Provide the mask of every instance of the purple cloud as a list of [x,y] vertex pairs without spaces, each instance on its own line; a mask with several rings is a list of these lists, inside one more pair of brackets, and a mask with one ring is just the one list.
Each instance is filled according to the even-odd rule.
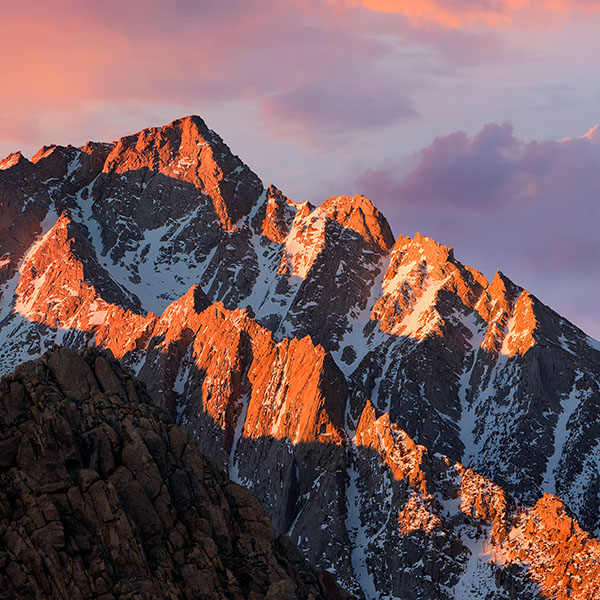
[[597,299],[600,295],[600,237],[597,232],[600,218],[600,128],[595,128],[583,137],[555,141],[527,142],[515,137],[511,123],[487,125],[472,139],[461,131],[437,138],[418,155],[418,164],[407,175],[398,176],[400,165],[366,171],[357,180],[358,191],[370,197],[388,216],[398,232],[411,234],[418,230],[456,248],[459,258],[490,275],[499,268],[566,316],[595,335],[600,337],[600,317],[597,312]]

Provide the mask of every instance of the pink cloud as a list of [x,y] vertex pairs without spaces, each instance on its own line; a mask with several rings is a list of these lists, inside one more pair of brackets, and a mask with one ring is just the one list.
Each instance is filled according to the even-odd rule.
[[[398,232],[411,235],[417,230],[455,247],[460,258],[490,275],[498,268],[581,326],[588,327],[590,333],[600,336],[600,321],[596,307],[600,293],[598,224],[600,219],[600,128],[595,128],[583,137],[554,141],[526,142],[515,136],[511,123],[487,125],[473,138],[460,131],[436,139],[419,153],[417,165],[406,175],[399,175],[400,165],[366,171],[357,180],[358,191],[370,197],[390,219]],[[576,287],[564,282],[579,282]]]
[[575,13],[586,13],[600,11],[600,1],[596,0],[329,0],[335,3],[340,3],[350,6],[360,5],[377,12],[402,14],[415,23],[432,22],[451,28],[459,28],[476,24],[483,24],[490,27],[504,27],[514,25],[538,26],[558,21]]
[[[430,48],[445,62],[445,68],[455,68],[457,64],[507,59],[499,38],[471,32],[450,32],[428,25],[418,29],[411,26],[402,15],[383,15],[360,6],[346,7],[320,0],[199,2],[188,0],[146,0],[83,2],[64,0],[48,3],[26,0],[5,5],[0,23],[0,54],[3,58],[3,95],[0,113],[0,138],[7,144],[22,130],[21,141],[28,145],[33,121],[39,122],[39,145],[51,141],[40,137],[61,111],[65,123],[73,116],[73,125],[63,131],[80,134],[82,121],[92,137],[98,135],[92,105],[126,103],[179,105],[203,114],[203,105],[240,100],[254,104],[274,131],[296,133],[299,127],[314,126],[314,135],[350,127],[384,127],[418,112],[410,97],[425,75],[432,62],[417,45]],[[405,51],[409,53],[400,72],[393,64]]]
[[[355,21],[351,26],[329,4],[314,0],[300,0],[284,3],[261,0],[218,2],[135,0],[123,3],[113,0],[85,3],[69,0],[46,3],[25,1],[4,6],[0,27],[0,53],[3,57],[3,96],[0,111],[0,137],[7,141],[19,140],[26,144],[35,136],[34,122],[41,122],[40,134],[59,112],[72,116],[79,126],[84,115],[94,116],[90,106],[101,103],[178,104],[202,113],[203,105],[242,99],[262,106],[266,117],[285,114],[293,118],[314,120],[325,119],[331,107],[324,106],[322,115],[313,106],[317,94],[330,105],[334,100],[326,95],[326,86],[333,71],[343,87],[349,88],[354,75],[348,65],[364,64],[390,52],[388,45],[359,29]],[[346,111],[350,118],[357,111],[347,102]],[[385,77],[369,79],[376,87]],[[94,123],[90,119],[87,129],[94,130]],[[302,96],[307,105],[297,102]]]
[[488,124],[471,139],[461,130],[438,138],[420,152],[418,166],[399,182],[393,180],[390,170],[370,170],[361,176],[358,184],[381,189],[388,198],[392,196],[411,202],[417,200],[431,206],[458,206],[477,211],[495,210],[501,207],[537,207],[553,200],[557,207],[562,205],[563,198],[576,192],[596,206],[593,195],[600,192],[600,183],[596,170],[600,161],[600,128],[594,128],[582,137],[555,141],[525,142],[514,135],[512,123],[506,122],[502,125]]
[[[174,101],[189,98],[203,86],[209,95],[211,90],[228,84],[224,70],[228,63],[228,52],[216,52],[226,27],[231,38],[242,44],[256,32],[256,5],[249,10],[240,2],[227,3],[231,9],[237,10],[237,18],[226,22],[227,10],[206,10],[206,15],[192,2],[180,2],[177,11],[168,3],[134,1],[126,3],[111,0],[95,3],[85,3],[64,0],[54,3],[35,3],[35,11],[26,3],[15,3],[3,11],[3,18],[0,22],[0,46],[3,52],[3,77],[13,85],[3,87],[3,107],[25,104],[51,106],[75,106],[86,100],[142,98],[149,101],[164,100],[169,90]],[[203,76],[204,86],[198,83],[199,75]]]

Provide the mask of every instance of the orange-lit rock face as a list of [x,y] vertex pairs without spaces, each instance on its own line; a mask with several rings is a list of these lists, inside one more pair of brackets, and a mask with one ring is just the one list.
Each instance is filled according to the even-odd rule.
[[432,510],[430,499],[417,494],[412,494],[398,515],[398,523],[401,533],[405,535],[421,532],[431,534],[436,530],[440,529],[442,525],[442,521]]
[[394,335],[403,335],[420,339],[430,334],[441,335],[442,316],[436,308],[440,291],[447,291],[456,296],[466,307],[472,307],[487,284],[487,280],[477,271],[465,267],[455,260],[452,249],[437,243],[431,239],[417,234],[414,239],[401,237],[396,242],[390,256],[390,262],[382,283],[382,296],[375,304],[371,313],[371,319],[379,322],[379,327],[387,333]]
[[336,369],[330,358],[321,347],[315,347],[309,337],[298,340],[285,340],[273,347],[258,348],[253,344],[254,360],[248,372],[248,378],[252,387],[245,424],[242,433],[246,437],[270,436],[278,439],[287,438],[295,444],[313,442],[340,444],[342,440],[345,387],[341,379],[335,375]]
[[[22,259],[41,232],[41,224],[48,212],[50,206],[54,203],[58,215],[68,202],[75,186],[90,183],[83,172],[74,174],[72,183],[65,180],[69,165],[81,152],[74,148],[63,148],[56,152],[54,147],[39,152],[31,163],[19,153],[12,154],[2,161],[0,172],[0,263],[0,285],[12,277]],[[89,171],[86,176],[94,176]]]
[[396,480],[406,479],[410,482],[410,487],[426,496],[430,493],[427,488],[427,479],[425,475],[427,467],[423,462],[426,451],[424,447],[416,444],[406,433],[390,422],[389,414],[387,413],[375,420],[375,410],[371,403],[367,401],[356,431],[355,440],[357,445],[363,447],[371,449],[378,453],[390,470]]
[[536,313],[535,299],[527,291],[523,291],[516,301],[511,319],[507,325],[508,330],[502,350],[510,356],[517,354],[523,355],[536,344],[535,334],[538,324]]
[[179,300],[168,306],[160,317],[152,314],[144,316],[103,299],[98,290],[84,276],[86,268],[97,266],[78,259],[74,249],[79,242],[77,228],[65,213],[25,260],[17,289],[15,310],[29,319],[88,333],[88,339],[108,348],[118,357],[129,363],[148,353],[152,359],[148,368],[148,384],[154,391],[167,397],[167,406],[173,409],[178,396],[173,391],[179,374],[186,372],[194,385],[190,395],[190,414],[199,408],[222,429],[226,447],[231,448],[234,430],[240,417],[240,404],[245,396],[247,405],[243,427],[244,437],[289,439],[296,443],[317,442],[341,444],[346,385],[331,357],[308,337],[274,342],[270,332],[256,323],[244,310],[229,311],[219,303],[209,306],[209,301],[197,285]]
[[[502,488],[479,474],[440,455],[431,456],[426,448],[417,445],[403,432],[390,422],[387,414],[376,419],[372,405],[367,402],[356,432],[355,442],[359,448],[375,450],[395,481],[406,481],[408,490],[403,505],[390,515],[388,523],[405,536],[444,536],[466,546],[464,552],[472,556],[473,568],[466,581],[477,587],[490,575],[498,582],[506,580],[505,570],[512,565],[524,567],[524,572],[513,581],[513,592],[522,585],[522,598],[539,597],[526,590],[531,582],[539,587],[541,597],[562,600],[567,598],[588,599],[595,598],[600,575],[600,544],[580,527],[568,514],[562,501],[547,493],[532,507],[522,506],[509,497]],[[497,593],[499,598],[509,597],[509,592],[494,584],[486,589]],[[449,546],[441,546],[441,553],[449,551]],[[455,592],[465,589],[460,581]]]
[[[331,197],[316,209],[306,203],[299,205],[291,230],[285,242],[285,249],[279,272],[288,272],[303,279],[307,278],[311,269],[331,243],[329,237],[333,237],[335,232],[351,231],[361,240],[363,247],[371,253],[386,254],[394,243],[393,235],[386,220],[370,201],[362,196]],[[339,227],[329,227],[334,223]]]
[[511,314],[516,292],[513,285],[501,272],[497,272],[492,281],[483,294],[477,305],[477,310],[482,317],[489,325],[482,346],[486,351],[497,355],[502,347],[506,327]]
[[501,353],[510,356],[517,354],[523,355],[536,344],[535,333],[539,324],[535,315],[536,311],[536,299],[528,292],[517,287],[501,273],[497,273],[493,280],[475,307],[484,320],[489,324],[481,347],[491,354]]
[[[460,480],[460,487],[459,494],[461,501],[460,510],[471,517],[496,524],[503,522],[506,518],[508,509],[506,496],[502,488],[479,474],[457,463],[455,468]],[[493,530],[492,536],[496,535]]]
[[365,196],[358,195],[353,197],[345,196],[331,197],[319,207],[319,211],[323,217],[334,220],[343,227],[354,231],[358,234],[368,243],[376,247],[383,253],[389,252],[394,243],[394,238],[388,223],[385,218]]
[[[20,270],[21,274],[15,293],[16,299],[13,311],[31,320],[39,321],[56,328],[73,328],[83,331],[90,331],[108,321],[119,312],[126,314],[122,307],[132,306],[131,302],[113,282],[108,274],[97,262],[93,252],[79,224],[73,222],[67,213],[63,213],[49,232],[34,245],[26,257]],[[90,282],[95,279],[103,294]]]
[[300,206],[294,202],[285,197],[280,190],[271,185],[267,190],[266,195],[267,200],[265,208],[265,213],[261,225],[261,234],[271,241],[280,244],[284,242],[290,231],[295,216]]
[[195,410],[202,410],[223,432],[226,446],[231,449],[234,430],[240,419],[241,404],[245,404],[245,420],[241,423],[243,436],[249,438],[269,437],[275,439],[289,439],[295,444],[319,441],[340,444],[342,435],[345,389],[343,381],[331,359],[321,347],[316,347],[308,337],[275,343],[269,331],[257,325],[244,310],[228,311],[221,305],[199,306],[189,293],[182,301],[172,304],[155,323],[148,342],[155,353],[153,373],[163,373],[162,387],[172,387],[179,372],[187,371],[191,384],[186,392],[190,406],[187,412],[191,420]]
[[526,565],[530,577],[539,587],[544,597],[559,600],[574,599],[585,600],[597,597],[600,578],[600,545],[597,540],[584,531],[568,514],[564,505],[558,497],[548,494],[543,497],[531,508],[521,510],[515,518],[513,528],[509,531],[505,540],[498,548],[498,561],[505,565],[522,563]]
[[0,161],[0,170],[6,170],[14,166],[19,164],[19,162],[26,161],[25,157],[23,156],[21,152],[16,152],[10,154],[5,158]]
[[383,294],[373,307],[371,319],[378,321],[382,330],[395,335],[404,335],[421,339],[428,335],[444,335],[443,325],[444,317],[437,308],[440,293],[448,292],[458,299],[465,309],[475,310],[487,325],[487,331],[480,347],[492,354],[522,355],[536,343],[534,333],[538,325],[535,315],[535,300],[529,293],[518,288],[501,273],[497,273],[490,284],[479,272],[456,261],[451,248],[438,244],[433,240],[417,234],[414,239],[399,237],[390,256],[390,263],[383,279]]

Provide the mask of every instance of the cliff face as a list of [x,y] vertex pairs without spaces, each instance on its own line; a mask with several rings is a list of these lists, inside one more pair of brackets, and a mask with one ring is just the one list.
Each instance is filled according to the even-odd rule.
[[91,349],[78,354],[66,348],[56,348],[35,361],[20,365],[13,375],[0,379],[0,598],[121,598],[292,599],[343,598],[330,577],[312,570],[288,538],[277,538],[259,501],[244,488],[232,482],[202,456],[183,428],[176,426],[167,414],[153,405],[144,388],[107,353]]
[[[419,234],[395,240],[384,217],[364,196],[331,197],[319,206],[294,202],[273,186],[266,187],[198,117],[188,117],[105,144],[43,148],[31,161],[14,154],[0,164],[0,370],[5,372],[57,343],[76,348],[104,346],[144,381],[153,400],[186,428],[198,447],[234,479],[253,490],[268,511],[277,534],[289,534],[314,564],[332,571],[354,593],[370,598],[468,598],[493,593],[499,598],[533,598],[590,592],[578,565],[593,564],[600,509],[597,473],[600,468],[600,345],[500,272],[490,281],[455,257],[453,250]],[[553,576],[547,583],[541,575],[547,563]],[[578,541],[575,546],[561,532],[569,529]],[[482,506],[500,507],[491,517]]]

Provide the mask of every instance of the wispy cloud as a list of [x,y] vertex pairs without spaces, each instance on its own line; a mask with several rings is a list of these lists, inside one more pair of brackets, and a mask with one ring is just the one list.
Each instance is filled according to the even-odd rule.
[[426,21],[434,22],[446,27],[457,28],[479,24],[483,24],[490,27],[505,27],[515,25],[539,27],[558,23],[563,19],[575,13],[586,13],[600,11],[600,1],[596,0],[329,0],[333,2],[353,6],[360,5],[377,12],[402,14],[416,24]]

